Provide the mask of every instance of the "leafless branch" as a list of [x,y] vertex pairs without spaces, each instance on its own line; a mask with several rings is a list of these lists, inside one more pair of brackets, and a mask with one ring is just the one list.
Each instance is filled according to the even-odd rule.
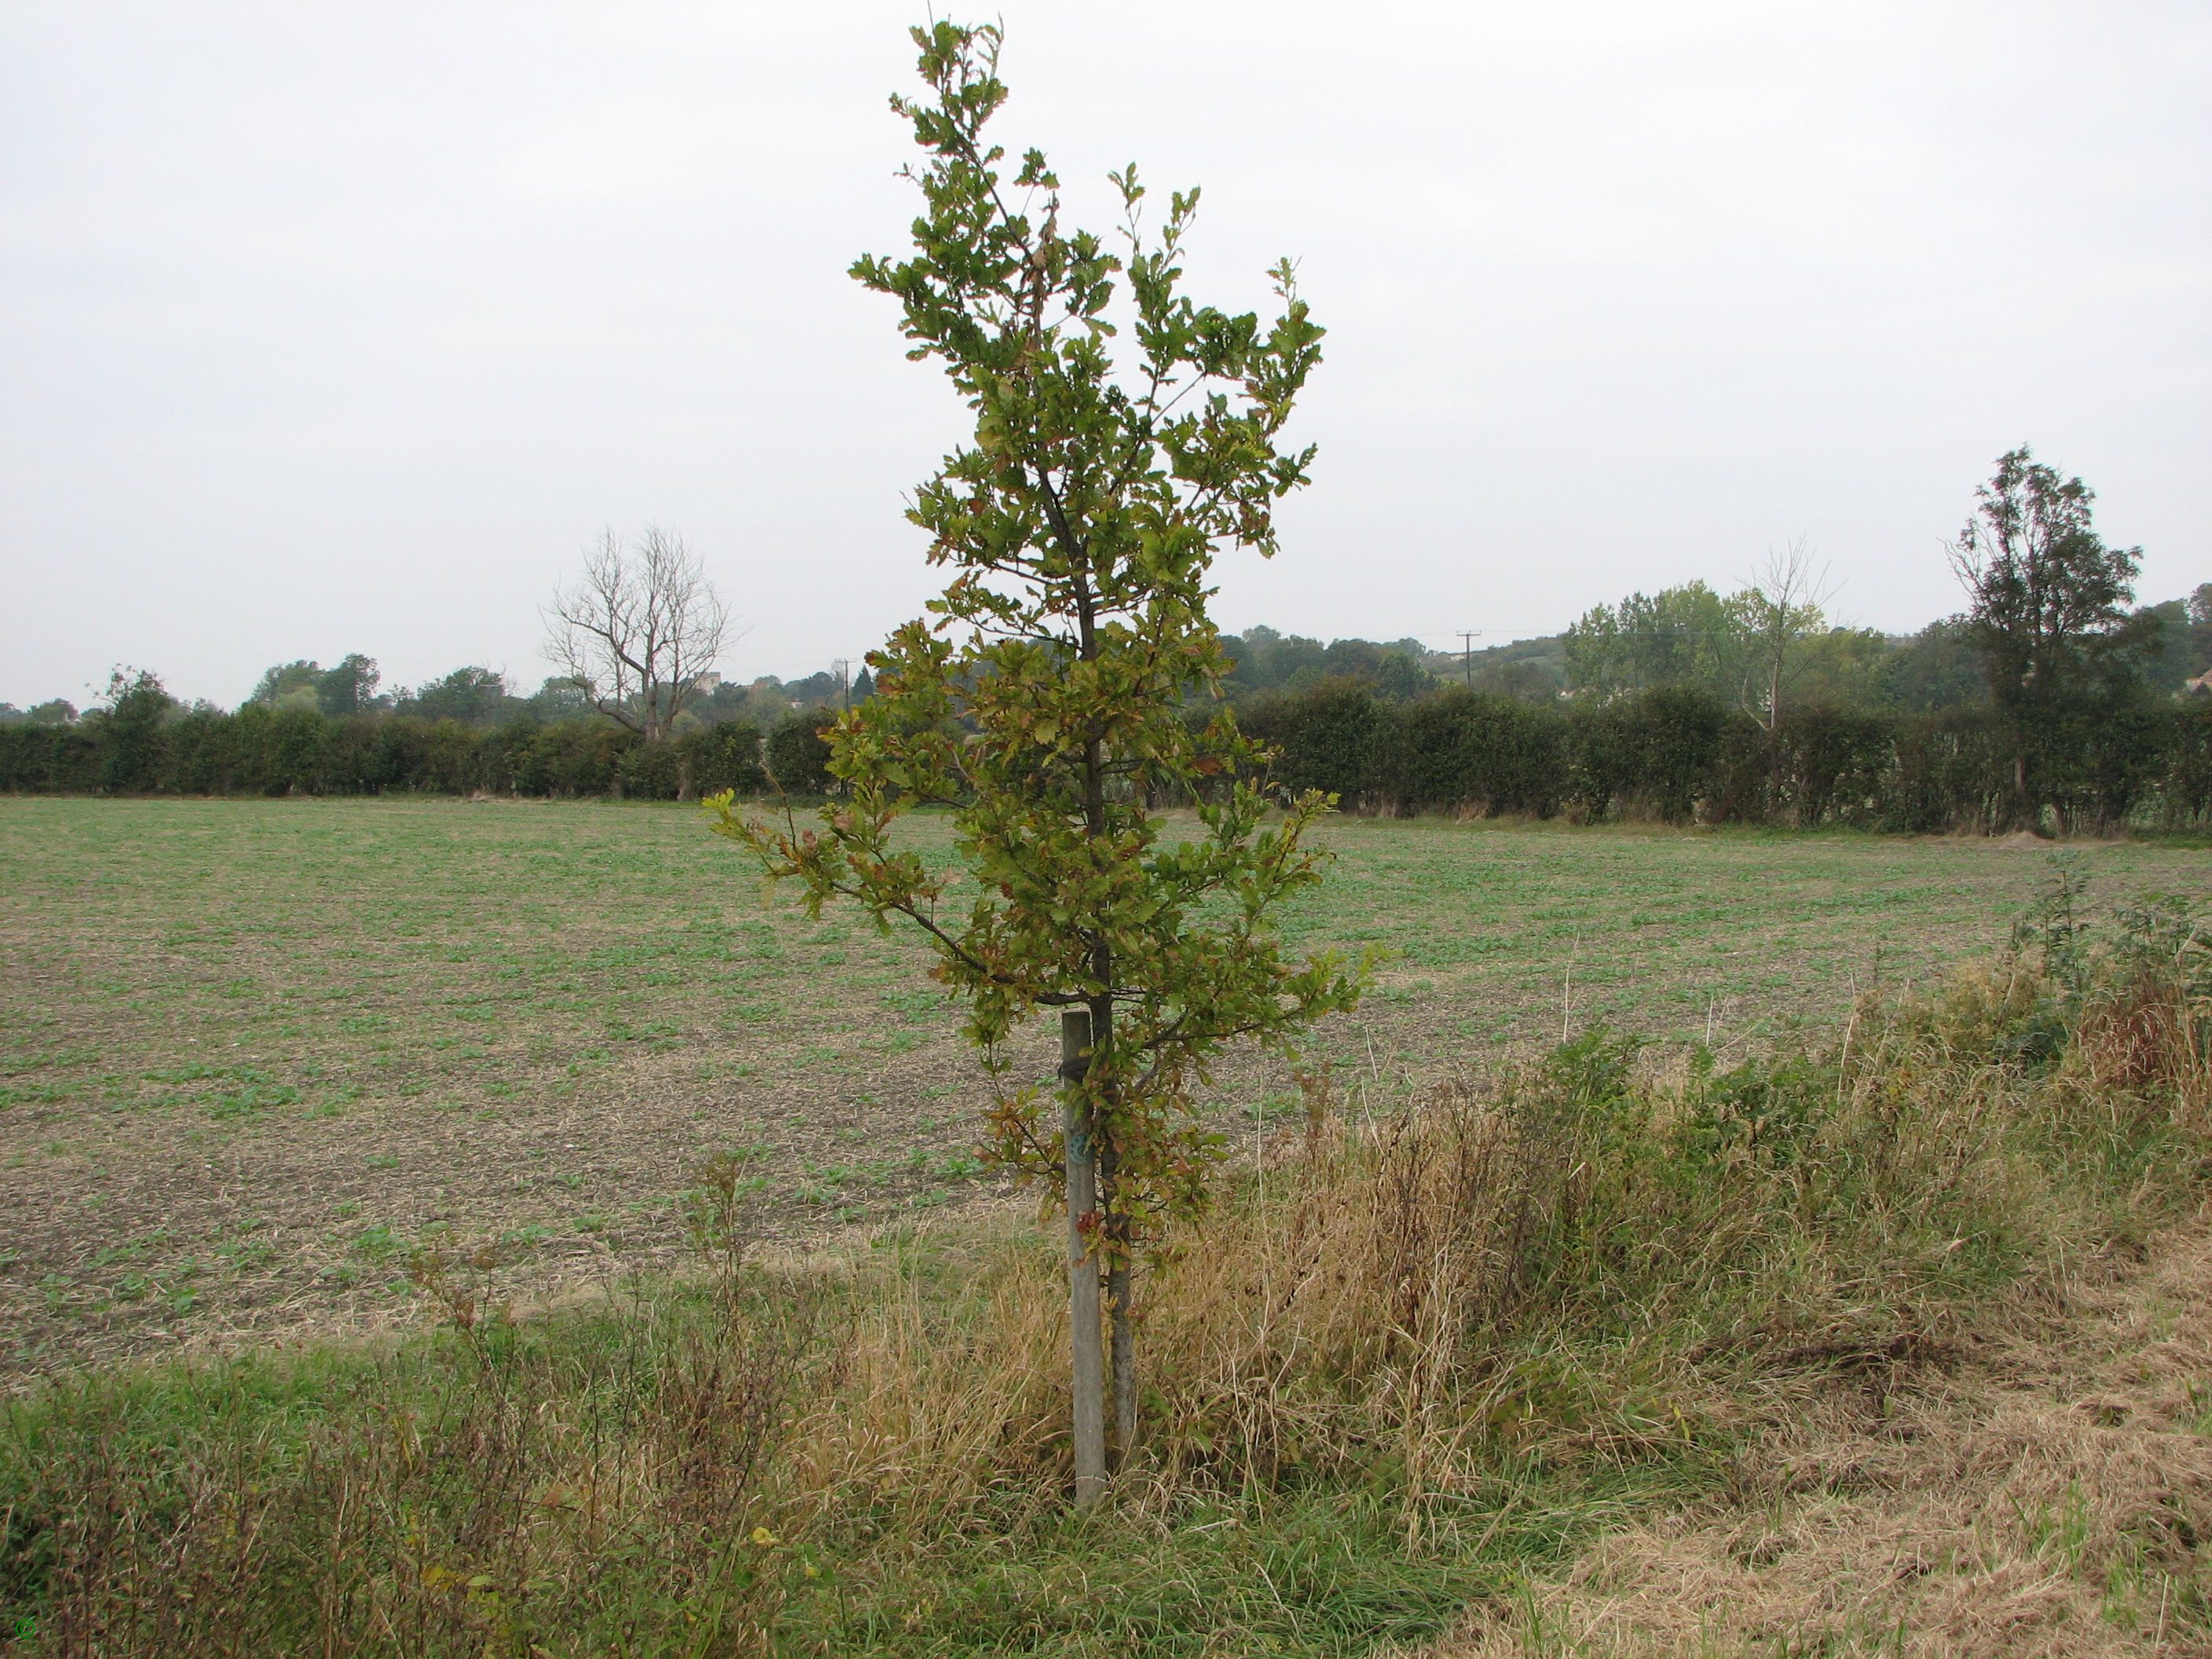
[[1770,547],[1762,563],[1744,584],[1759,677],[1765,683],[1756,688],[1756,700],[1765,705],[1757,710],[1771,732],[1780,720],[1784,690],[1794,677],[1798,645],[1826,625],[1824,608],[1839,587],[1808,536],[1798,535],[1778,548]]
[[583,573],[574,584],[558,589],[546,611],[548,658],[599,711],[651,741],[666,735],[735,635],[727,608],[678,534],[649,526],[634,545],[628,545],[609,527],[586,556]]

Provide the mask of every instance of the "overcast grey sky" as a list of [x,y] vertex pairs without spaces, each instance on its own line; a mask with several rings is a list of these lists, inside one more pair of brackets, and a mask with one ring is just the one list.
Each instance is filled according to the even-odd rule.
[[[1321,447],[1316,486],[1287,511],[1280,558],[1225,557],[1218,617],[1335,637],[1550,632],[1595,602],[1698,576],[1725,587],[1785,538],[1810,535],[1844,580],[1840,611],[1897,630],[1956,608],[1942,551],[1996,454],[2021,441],[2097,488],[2106,535],[2145,547],[2142,598],[2176,596],[2212,572],[2212,6],[2187,3],[1294,3],[1288,0],[1006,0],[1008,142],[1046,148],[1068,185],[1072,218],[1108,226],[1103,172],[1133,156],[1152,184],[1206,186],[1193,273],[1201,299],[1264,304],[1263,266],[1288,252],[1330,337],[1303,428]],[[904,361],[890,306],[844,276],[855,253],[903,246],[907,145],[884,95],[909,84],[915,0],[826,4],[0,3],[0,699],[84,698],[115,662],[153,667],[180,694],[234,703],[271,661],[368,651],[400,683],[480,661],[533,686],[544,673],[538,605],[604,524],[680,529],[751,627],[725,670],[793,676],[866,649],[932,590],[900,500],[961,428],[938,373]]]

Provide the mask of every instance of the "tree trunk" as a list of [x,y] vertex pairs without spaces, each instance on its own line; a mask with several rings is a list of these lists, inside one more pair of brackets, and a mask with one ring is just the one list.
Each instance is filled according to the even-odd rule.
[[1103,1494],[1106,1478],[1099,1273],[1089,1237],[1097,1226],[1097,1170],[1088,1105],[1079,1087],[1087,1067],[1092,1024],[1088,1010],[1069,1009],[1062,1013],[1060,1075],[1064,1085],[1065,1170],[1068,1218],[1068,1261],[1072,1351],[1074,1504],[1079,1510],[1091,1508]]
[[1116,1468],[1127,1468],[1135,1452],[1138,1427],[1136,1360],[1132,1304],[1133,1265],[1126,1238],[1117,1239],[1108,1275],[1115,1431]]
[[1118,1151],[1109,1127],[1102,1126],[1097,1147],[1101,1189],[1101,1231],[1108,1250],[1106,1281],[1109,1322],[1110,1357],[1115,1410],[1115,1468],[1127,1468],[1135,1449],[1137,1431],[1136,1359],[1133,1315],[1133,1251],[1128,1218],[1120,1201]]
[[[1112,1348],[1117,1448],[1125,1461],[1134,1445],[1136,1425],[1135,1357],[1130,1303],[1131,1240],[1113,1188],[1118,1164],[1110,1113],[1104,1123],[1083,1121],[1082,1202],[1107,1259],[1111,1291]],[[1075,1336],[1075,1421],[1078,1509],[1089,1507],[1103,1482],[1104,1445],[1098,1321],[1098,1263],[1085,1252],[1085,1230],[1078,1221],[1077,1130],[1081,1107],[1073,1089],[1068,1091],[1066,1175],[1071,1218],[1071,1306],[1077,1327]],[[1103,936],[1092,936],[1090,973],[1097,988],[1085,1013],[1063,1013],[1063,1076],[1070,1073],[1070,1047],[1079,1029],[1087,1048],[1101,1049],[1111,1044],[1115,963],[1111,946]],[[1098,652],[1087,548],[1072,534],[1042,470],[1039,474],[1056,533],[1079,568],[1075,594],[1079,616],[1078,657],[1088,663]],[[1103,732],[1095,721],[1085,738],[1083,768],[1085,824],[1094,842],[1107,835]],[[1097,1209],[1097,1179],[1102,1161],[1106,1170],[1107,1208]],[[1085,1457],[1101,1472],[1086,1498]]]

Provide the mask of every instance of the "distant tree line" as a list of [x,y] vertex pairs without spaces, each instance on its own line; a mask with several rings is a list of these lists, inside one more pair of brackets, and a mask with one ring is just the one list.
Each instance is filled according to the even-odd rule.
[[[866,685],[842,686],[836,675],[814,676],[790,689],[769,678],[742,688],[716,684],[673,730],[653,741],[589,708],[556,681],[529,697],[513,696],[498,674],[465,667],[411,694],[368,698],[335,714],[319,693],[328,675],[306,662],[270,670],[255,695],[235,711],[177,702],[150,672],[118,673],[100,704],[82,714],[0,722],[0,790],[45,793],[237,794],[502,793],[672,799],[729,788],[752,794],[775,788],[815,796],[827,787],[826,745],[816,731],[836,697],[868,695]],[[363,665],[372,687],[375,665],[364,658],[346,659]]]
[[[485,729],[521,721],[548,724],[594,713],[579,690],[563,678],[549,678],[527,696],[517,691],[506,676],[483,666],[465,666],[415,689],[379,692],[380,674],[374,659],[356,653],[330,672],[307,659],[270,667],[240,706],[283,713],[311,711],[335,719],[355,715],[398,715]],[[768,675],[743,684],[705,675],[678,727],[744,720],[769,729],[798,711],[834,707],[872,695],[872,682],[865,668],[854,678],[834,668],[788,682]],[[26,710],[0,702],[0,726],[73,726],[89,713],[58,697]],[[214,708],[207,703],[183,704],[172,701],[174,709]]]
[[[2005,715],[1987,702],[1929,711],[1863,710],[1808,703],[1787,710],[1771,730],[1736,704],[1698,684],[1658,685],[1608,698],[1532,699],[1448,684],[1403,697],[1349,673],[1241,699],[1243,725],[1278,747],[1277,782],[1331,790],[1351,811],[1486,813],[1859,827],[1915,831],[1998,829],[2014,823],[2015,755]],[[820,794],[830,786],[823,726],[831,698],[793,708],[783,691],[836,690],[834,674],[775,690],[716,688],[673,736],[652,744],[612,720],[546,699],[483,692],[458,712],[434,698],[333,716],[314,704],[253,700],[234,711],[179,704],[149,673],[119,678],[99,706],[79,718],[0,725],[0,788],[16,792],[209,794],[498,793],[672,799],[689,793]],[[2040,727],[2032,760],[2041,811],[2066,829],[2107,828],[2124,822],[2212,829],[2212,701],[2142,696],[2103,709],[2098,718]],[[766,727],[746,712],[763,702],[782,708]],[[703,718],[735,705],[735,719]]]
[[22,712],[0,703],[0,789],[67,792],[231,793],[370,793],[404,791],[685,798],[726,788],[818,794],[827,787],[822,710],[873,694],[867,673],[848,679],[844,663],[790,685],[769,676],[738,686],[712,670],[733,635],[733,623],[697,559],[674,532],[651,526],[632,542],[608,529],[586,556],[582,575],[546,606],[547,656],[563,671],[525,697],[498,671],[467,665],[414,689],[384,690],[378,662],[363,653],[348,654],[332,669],[303,658],[270,667],[237,710],[179,702],[151,672],[116,670],[101,704],[83,715],[61,699]]
[[[1764,721],[1773,697],[1772,664],[1779,658],[1787,702],[1871,713],[1929,713],[1979,706],[1990,696],[1972,632],[1965,617],[1944,617],[1906,636],[1820,622],[1789,634],[1777,654],[1747,619],[1750,591],[1728,595],[1694,582],[1594,607],[1565,633],[1461,653],[1430,649],[1412,640],[1386,646],[1358,639],[1319,640],[1258,627],[1224,640],[1237,666],[1224,690],[1239,706],[1273,692],[1310,690],[1331,679],[1354,679],[1395,702],[1454,686],[1528,702],[1603,699],[1666,686],[1693,685]],[[2212,671],[2212,583],[2191,596],[2141,610],[2143,684],[2159,696],[2182,695],[2191,679]]]
[[[1594,607],[1565,633],[1462,653],[1430,650],[1412,640],[1385,647],[1354,638],[1324,641],[1258,627],[1224,640],[1237,665],[1224,690],[1240,706],[1273,692],[1310,690],[1329,679],[1357,680],[1393,702],[1452,686],[1530,702],[1600,701],[1667,686],[1693,686],[1765,723],[1772,706],[1795,703],[1868,713],[1929,713],[1983,706],[1991,696],[1974,627],[1966,615],[1942,618],[1907,636],[1830,623],[1816,605],[1797,607],[1779,636],[1761,628],[1762,595],[1753,587],[1727,596],[1698,581]],[[2186,695],[2190,680],[2212,671],[2212,582],[2180,599],[2135,611],[2124,642],[2143,688],[2156,696]]]
[[1330,679],[1352,678],[1371,685],[1379,695],[1396,700],[1416,696],[1433,688],[1432,653],[1418,640],[1406,639],[1385,646],[1355,638],[1340,639],[1324,646],[1320,641],[1258,626],[1238,635],[1224,635],[1223,645],[1234,666],[1224,684],[1224,694],[1236,702],[1273,691],[1307,691]]
[[[1933,830],[2094,829],[2131,823],[2206,828],[2212,582],[2185,599],[2134,608],[2137,552],[2106,546],[2090,520],[2091,492],[2021,451],[2002,457],[1952,552],[1968,606],[1904,639],[1831,623],[1822,576],[1802,543],[1781,550],[1737,593],[1693,583],[1595,607],[1562,635],[1465,653],[1432,651],[1418,640],[1322,641],[1257,626],[1223,641],[1233,665],[1221,689],[1249,727],[1279,745],[1279,782],[1329,789],[1353,811],[1509,812]],[[223,793],[491,793],[676,799],[726,788],[816,795],[831,787],[820,728],[829,711],[873,695],[870,673],[840,665],[797,681],[728,682],[704,670],[726,638],[726,619],[678,538],[650,529],[633,549],[608,534],[549,611],[550,654],[568,670],[523,696],[498,672],[469,665],[415,688],[384,689],[377,662],[356,653],[328,669],[306,659],[270,666],[236,711],[177,702],[151,674],[118,672],[100,705],[85,714],[59,698],[22,711],[0,703],[0,790]]]
[[1592,609],[1559,641],[1557,653],[1492,660],[1511,672],[1477,681],[1471,654],[1462,687],[1409,696],[1374,672],[1325,673],[1244,700],[1244,723],[1278,745],[1282,782],[1331,790],[1356,809],[1613,816],[1630,811],[1678,821],[1855,824],[1898,830],[2107,829],[2128,823],[2212,828],[2212,583],[2186,600],[2133,609],[2139,550],[2108,547],[2094,529],[2091,492],[2021,449],[2002,457],[1951,553],[1968,608],[1902,642],[1826,622],[1822,580],[1802,543],[1771,556],[1758,580],[1726,599],[1699,582]]

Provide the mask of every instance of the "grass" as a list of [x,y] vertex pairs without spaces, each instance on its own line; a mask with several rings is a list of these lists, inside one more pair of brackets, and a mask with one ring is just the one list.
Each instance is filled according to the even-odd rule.
[[[380,1326],[412,1302],[411,1286],[362,1237],[414,1243],[457,1232],[509,1243],[505,1285],[544,1300],[681,1252],[674,1194],[693,1166],[722,1146],[761,1147],[769,1235],[794,1238],[966,1208],[1006,1191],[971,1158],[977,1079],[916,949],[836,911],[812,921],[760,886],[685,808],[426,800],[127,801],[0,799],[0,1231],[14,1259],[0,1279],[0,1367],[22,1376],[89,1359]],[[1986,842],[1348,820],[1331,825],[1336,876],[1289,924],[1304,944],[1381,944],[1399,953],[1364,1013],[1322,1034],[1339,1073],[1402,1101],[1459,1068],[1540,1047],[1586,1024],[1739,1046],[1836,1019],[1859,988],[1922,977],[1992,945],[2045,871],[2035,853]],[[2212,892],[2212,869],[2198,853],[2115,843],[2086,851],[2104,889]],[[1281,1067],[1230,1067],[1221,1093],[1254,1113],[1292,1091]],[[941,848],[940,821],[915,830]]]
[[[82,1376],[14,1403],[0,1425],[0,1622],[24,1652],[1346,1654],[1437,1635],[1468,1601],[1509,1607],[1607,1533],[1729,1492],[1762,1428],[1796,1415],[1887,1419],[1890,1397],[2007,1303],[2024,1310],[2202,1201],[2212,1167],[2212,966],[2172,919],[2147,918],[2094,948],[2055,910],[2030,947],[1959,973],[1936,992],[1856,1005],[1845,1028],[1737,1060],[1595,1029],[1527,1064],[1441,1088],[1405,1111],[1322,1092],[1228,1180],[1223,1214],[1170,1241],[1141,1285],[1148,1426],[1100,1516],[1066,1513],[1064,1285],[1036,1231],[981,1220],[934,1234],[898,1231],[809,1262],[752,1254],[756,1157],[726,1152],[699,1168],[679,1209],[702,1271],[559,1313],[514,1319],[497,1294],[495,1250],[451,1243],[410,1253],[411,1274],[443,1326],[392,1347],[333,1346]],[[2016,1554],[2111,1624],[2194,1648],[2212,1636],[2212,1486],[2137,1480],[2124,1517],[2072,1477],[2021,1487]]]
[[2199,1540],[2212,1487],[2212,1449],[2198,1402],[2212,1360],[2212,1316],[2201,1291],[2212,1267],[2212,1232],[2199,1219],[2159,1236],[2142,1265],[2116,1252],[2033,1295],[2008,1297],[1982,1323],[1974,1351],[1896,1380],[1880,1406],[1806,1412],[1749,1440],[1733,1462],[1726,1491],[1616,1529],[1580,1553],[1571,1571],[1540,1574],[1480,1607],[1427,1659],[1583,1659],[1780,1653],[1944,1659],[1957,1654],[2034,1654],[2038,1659],[2101,1659],[2203,1650],[2209,1561]]

